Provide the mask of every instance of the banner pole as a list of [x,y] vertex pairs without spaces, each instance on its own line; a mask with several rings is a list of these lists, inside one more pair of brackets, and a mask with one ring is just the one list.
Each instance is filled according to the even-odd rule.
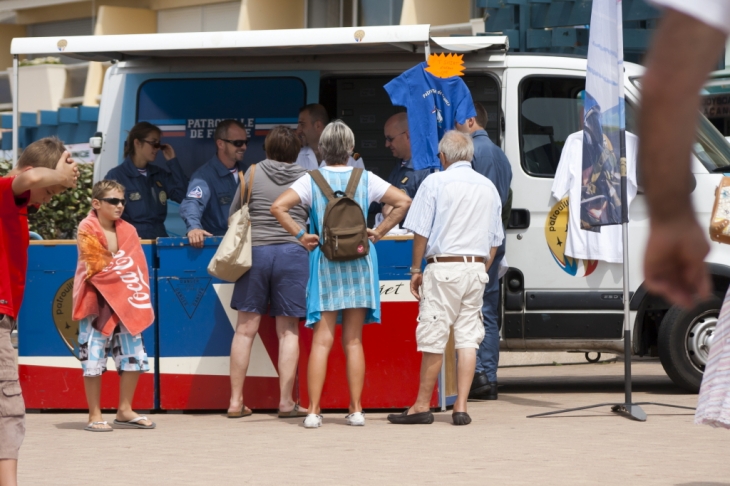
[[20,88],[19,83],[19,60],[18,55],[13,55],[13,73],[14,93],[12,108],[12,150],[13,168],[17,165],[19,154],[19,93]]

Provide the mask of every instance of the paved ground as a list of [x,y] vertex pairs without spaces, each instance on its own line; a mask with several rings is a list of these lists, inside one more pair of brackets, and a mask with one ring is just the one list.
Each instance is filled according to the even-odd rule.
[[[613,415],[607,407],[550,418],[526,419],[526,415],[568,407],[623,400],[623,362],[592,365],[534,366],[505,368],[500,371],[500,399],[495,402],[469,403],[473,423],[466,427],[452,427],[449,412],[437,415],[437,421],[429,426],[395,426],[387,423],[385,413],[367,413],[367,425],[362,428],[346,427],[343,413],[326,414],[322,429],[305,430],[297,419],[282,420],[269,413],[230,421],[219,414],[190,415],[158,414],[153,416],[159,427],[154,431],[120,430],[105,434],[83,432],[84,414],[33,414],[28,416],[28,435],[23,446],[19,474],[22,485],[59,485],[100,484],[110,485],[371,484],[429,484],[552,485],[593,484],[730,485],[730,431],[694,425],[692,412],[646,405],[644,409],[650,417],[644,424]],[[697,396],[685,394],[669,382],[657,361],[634,363],[634,400],[695,406]]]

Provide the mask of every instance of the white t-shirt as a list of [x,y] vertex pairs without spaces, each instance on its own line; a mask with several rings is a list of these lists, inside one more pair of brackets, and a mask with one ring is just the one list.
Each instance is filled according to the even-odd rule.
[[683,13],[692,17],[727,34],[730,33],[730,1],[726,0],[649,0],[649,2],[660,8],[667,7]]
[[[368,206],[374,202],[380,202],[383,197],[390,186],[388,182],[369,171],[368,172]],[[312,201],[312,180],[310,174],[306,174],[295,182],[289,187],[299,195],[302,206],[311,207]],[[350,171],[354,168],[346,166],[328,166],[323,169],[326,170],[340,172]]]
[[[318,166],[318,164],[316,156],[313,150],[307,146],[303,146],[297,158],[296,163],[307,170],[317,170],[317,168],[321,168],[327,166],[323,160]],[[365,169],[363,158],[358,158],[356,161],[351,155],[347,161],[347,166]]]
[[[622,225],[601,226],[599,233],[580,229],[580,215],[583,145],[583,131],[579,131],[568,136],[565,142],[552,187],[552,195],[558,200],[562,199],[565,195],[569,194],[569,220],[567,238],[565,245],[565,255],[577,259],[601,260],[612,263],[623,263]],[[638,143],[638,137],[626,131],[627,187],[627,200],[630,205],[637,193],[636,166]]]

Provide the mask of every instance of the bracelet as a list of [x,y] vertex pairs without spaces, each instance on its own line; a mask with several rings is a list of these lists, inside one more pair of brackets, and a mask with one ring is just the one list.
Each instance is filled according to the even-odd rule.
[[410,275],[417,274],[421,274],[422,272],[421,268],[417,267],[411,267],[410,270]]
[[306,233],[304,229],[302,227],[295,237],[298,240]]

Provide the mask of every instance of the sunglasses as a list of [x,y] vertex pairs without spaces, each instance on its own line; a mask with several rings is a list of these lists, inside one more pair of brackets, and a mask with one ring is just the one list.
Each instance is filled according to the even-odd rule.
[[142,142],[147,143],[156,149],[159,149],[165,145],[166,144],[161,144],[160,142],[156,141],[151,141],[143,139]]
[[247,146],[248,142],[248,140],[234,140],[220,139],[222,140],[233,145],[238,148],[245,146]]
[[121,203],[123,207],[124,206],[126,205],[126,199],[122,198],[101,198],[100,201],[103,201],[115,206],[119,205]]

